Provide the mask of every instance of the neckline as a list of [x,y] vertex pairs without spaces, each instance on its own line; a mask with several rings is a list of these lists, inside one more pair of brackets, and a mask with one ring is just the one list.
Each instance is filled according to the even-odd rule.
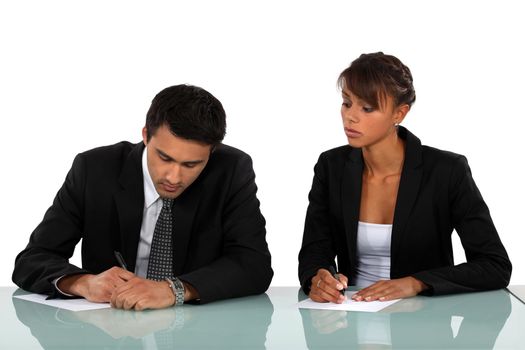
[[385,227],[391,227],[394,225],[392,224],[384,224],[372,223],[368,222],[358,221],[358,224],[361,225],[368,226]]

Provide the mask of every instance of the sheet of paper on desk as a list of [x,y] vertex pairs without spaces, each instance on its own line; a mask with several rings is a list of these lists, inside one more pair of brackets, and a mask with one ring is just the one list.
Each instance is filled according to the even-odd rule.
[[377,312],[401,300],[402,299],[397,299],[389,301],[376,301],[364,302],[366,301],[357,302],[349,298],[341,304],[331,303],[321,303],[315,302],[308,298],[298,303],[298,308],[314,309],[333,310],[352,311],[373,312]]
[[46,300],[47,295],[35,294],[28,294],[24,295],[17,295],[13,297],[47,305],[54,307],[65,309],[73,311],[80,311],[107,308],[111,307],[109,303],[96,303],[90,302],[85,299],[56,299]]

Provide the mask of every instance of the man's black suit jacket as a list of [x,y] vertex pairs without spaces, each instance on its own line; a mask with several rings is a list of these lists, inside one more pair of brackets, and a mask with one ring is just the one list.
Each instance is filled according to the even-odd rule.
[[[511,273],[511,264],[493,223],[488,209],[472,177],[467,161],[464,156],[421,145],[420,139],[401,126],[397,129],[399,136],[405,140],[405,156],[395,208],[391,241],[391,268],[390,275],[392,279],[408,276],[413,276],[431,287],[427,294],[442,294],[504,288],[509,282]],[[327,268],[335,263],[333,258],[337,257],[339,271],[349,277],[351,285],[355,279],[358,261],[357,254],[357,231],[361,198],[363,162],[361,149],[343,146],[322,153],[316,165],[313,183],[310,193],[302,246],[299,256],[299,278],[304,291],[308,294],[312,278],[319,268]],[[451,236],[454,228],[458,232],[468,262],[454,266]]]
[[[33,232],[28,245],[16,258],[13,280],[20,288],[37,293],[56,294],[52,281],[60,276],[81,273],[99,273],[118,265],[113,251],[121,251],[130,271],[134,271],[144,207],[144,190],[141,158],[145,145],[122,142],[114,145],[98,148],[77,155],[63,185],[57,194],[53,203],[46,213],[43,220]],[[219,145],[211,155],[207,165],[196,181],[175,200],[173,208],[174,275],[196,287],[202,303],[227,298],[262,293],[268,288],[272,278],[271,259],[265,238],[265,220],[260,211],[256,191],[255,177],[250,156],[241,151],[225,145]],[[68,262],[79,240],[82,240],[82,269]]]

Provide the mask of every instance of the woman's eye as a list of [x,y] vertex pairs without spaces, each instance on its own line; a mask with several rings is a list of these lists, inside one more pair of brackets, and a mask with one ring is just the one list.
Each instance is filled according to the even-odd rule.
[[363,106],[363,111],[367,113],[370,113],[374,111],[374,108],[372,107],[367,106]]
[[350,108],[351,107],[351,103],[346,101],[343,101],[342,105],[347,108]]

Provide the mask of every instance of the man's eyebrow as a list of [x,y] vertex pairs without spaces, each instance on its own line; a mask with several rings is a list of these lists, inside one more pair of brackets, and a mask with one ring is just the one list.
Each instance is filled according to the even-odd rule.
[[156,149],[157,153],[161,155],[163,157],[168,159],[172,161],[175,161],[175,159],[174,159],[170,156],[161,150],[157,148]]
[[[156,147],[156,151],[163,157],[170,161],[172,161],[176,162],[178,161],[161,150],[157,148]],[[204,162],[204,160],[200,159],[198,160],[193,160],[183,161],[179,163],[186,164],[190,164],[195,165]]]
[[205,160],[194,160],[190,161],[184,161],[181,163],[186,164],[190,164],[195,165],[203,162]]

